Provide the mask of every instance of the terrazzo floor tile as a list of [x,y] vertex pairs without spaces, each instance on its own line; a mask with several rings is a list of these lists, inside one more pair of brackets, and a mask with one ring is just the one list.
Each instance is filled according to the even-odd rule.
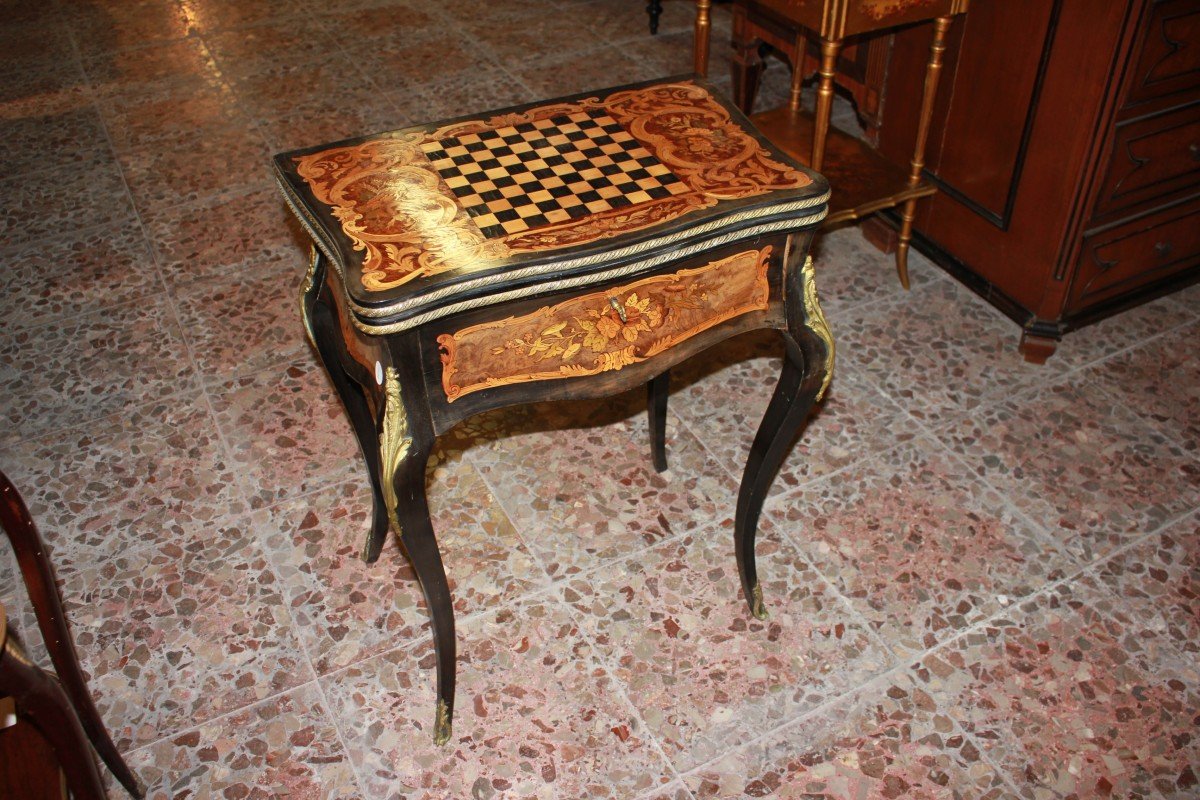
[[[293,797],[308,800],[355,800],[366,797],[358,787],[355,774],[317,688],[311,684],[129,753],[126,761],[146,787],[146,800],[240,798]],[[110,796],[120,796],[120,788],[110,786]]]
[[867,681],[892,666],[892,658],[791,545],[773,536],[759,536],[756,565],[770,619],[761,622],[750,615],[738,578],[731,538],[726,531],[706,530],[658,546],[624,562],[616,562],[563,583],[561,592],[582,619],[584,629],[612,664],[615,674],[677,770],[685,772]]
[[1027,798],[1129,797],[1182,798],[1195,796],[1200,750],[1193,717],[1200,701],[1200,684],[1194,663],[1182,668],[1155,660],[1136,647],[1137,639],[1126,635],[1123,625],[1084,602],[1065,584],[1031,599],[944,649],[925,657],[913,670],[921,686],[957,721]]
[[1045,381],[1045,372],[1024,362],[1015,349],[1016,337],[1012,324],[1000,319],[993,309],[975,301],[967,289],[949,281],[931,281],[926,287],[914,287],[909,294],[871,305],[869,315],[839,315],[832,320],[843,363],[851,363],[868,373],[872,381],[917,419],[936,425],[1005,399],[1016,391]]
[[[1116,316],[1067,334],[1046,365],[1059,372],[1097,362],[1159,335],[1167,334],[1193,319],[1192,313],[1174,297],[1169,296],[1122,312]],[[1110,363],[1120,363],[1122,357],[1105,361],[1097,370],[1103,372]]]
[[[508,13],[500,13],[484,17],[476,16],[462,20],[463,32],[478,40],[482,50],[499,63],[514,66],[528,63],[530,54],[585,49],[595,50],[604,46],[603,40],[580,36],[578,17],[558,12],[547,13],[540,9],[525,9],[517,8]],[[611,81],[606,84],[596,84],[593,88],[610,85]],[[554,97],[543,93],[542,97]],[[547,49],[547,43],[554,44]]]
[[93,51],[85,53],[82,58],[82,65],[94,92],[100,95],[172,86],[180,93],[186,92],[190,86],[203,86],[220,80],[220,73],[211,54],[199,38],[191,37],[132,49]]
[[185,93],[172,85],[152,90],[113,94],[98,101],[98,105],[114,148],[119,152],[127,152],[162,142],[161,147],[170,147],[175,140],[200,133],[221,131],[232,126],[247,124],[237,104],[237,98],[225,82],[214,82],[201,87],[189,86]]
[[1200,339],[1200,323],[1191,323],[1135,349],[1108,360],[1087,373],[1115,397],[1123,399],[1128,407],[1170,440],[1179,444],[1194,455],[1200,458],[1200,359],[1196,344]]
[[356,65],[348,56],[333,52],[326,58],[311,64],[276,63],[254,74],[236,78],[233,86],[248,114],[257,118],[277,118],[289,115],[336,115],[342,108],[373,104],[380,90]]
[[404,126],[404,120],[397,111],[392,99],[381,93],[368,102],[358,103],[335,114],[318,114],[302,113],[294,115],[272,116],[259,116],[258,128],[269,143],[272,152],[284,152],[395,129]]
[[913,656],[942,643],[1004,609],[1008,605],[1077,570],[1074,560],[1041,536],[1009,508],[1003,497],[969,474],[935,442],[921,438],[768,503],[766,513],[778,528],[787,533],[811,562],[854,607],[888,645],[903,657]]
[[632,798],[670,782],[673,775],[591,647],[580,637],[567,610],[542,596],[462,623],[458,628],[458,680],[453,734],[448,745],[433,744],[434,688],[432,644],[394,651],[321,680],[334,715],[369,798],[449,798],[574,798]]
[[116,229],[97,228],[65,235],[48,242],[32,244],[0,252],[5,268],[0,274],[0,336],[13,335],[16,328],[61,318],[71,319],[110,306],[117,306],[162,290],[154,258],[137,226],[122,226]]
[[259,187],[271,179],[268,147],[256,130],[224,129],[173,140],[171,148],[151,145],[132,149],[121,154],[120,161],[134,202],[140,213],[147,214],[165,207],[200,200],[243,188]]
[[[378,562],[366,565],[360,555],[371,519],[370,491],[359,482],[329,488],[267,510],[262,528],[269,532],[263,545],[272,561],[302,638],[318,673],[323,675],[428,634],[427,613],[420,587],[395,536],[391,535]],[[545,584],[545,577],[510,522],[473,467],[461,461],[436,469],[429,482],[429,500],[434,528],[446,568],[456,615],[460,618],[493,609]]]
[[147,744],[308,682],[315,678],[297,638],[278,581],[256,541],[261,536],[246,517],[228,524],[213,525],[207,538],[186,543],[159,543],[61,575],[65,613],[72,622],[75,644],[101,712],[121,750]]
[[209,382],[251,374],[308,356],[311,351],[297,307],[297,279],[293,264],[284,259],[253,264],[250,268],[186,285],[174,292],[179,317],[202,379]]
[[[864,239],[859,227],[851,226],[824,232],[814,239],[812,250],[818,288],[823,309],[837,338],[839,322],[844,315],[849,318],[861,316],[850,310],[871,302],[905,297],[895,272],[894,257],[885,255]],[[948,280],[943,273],[918,253],[912,252],[909,266],[911,291],[923,291],[927,286]]]
[[[639,63],[616,46],[607,46],[602,48],[567,49],[550,57],[533,61],[508,61],[510,72],[540,97],[554,97],[595,90],[617,83],[631,83],[660,76],[653,64]],[[614,76],[621,77],[614,82]]]
[[996,800],[1012,795],[999,773],[983,759],[978,749],[907,673],[901,672],[884,677],[859,692],[803,720],[768,734],[762,739],[725,755],[685,776],[696,800],[756,797],[798,798],[859,798],[867,800],[954,798],[958,800]]
[[134,406],[91,424],[0,446],[0,465],[21,494],[51,553],[58,572],[102,560],[138,547],[169,542],[186,543],[209,536],[211,527],[222,519],[245,509],[234,472],[227,459],[203,397],[191,392],[172,399]]
[[181,331],[170,308],[158,297],[51,323],[25,327],[8,332],[0,342],[0,417],[15,431],[30,436],[99,418],[131,405],[184,392],[193,386],[193,372],[184,349]]
[[1120,399],[1092,383],[1078,380],[1043,388],[1028,398],[1005,403],[950,424],[936,433],[962,456],[969,468],[1008,498],[1024,515],[1045,528],[1053,540],[1088,562],[1174,519],[1200,503],[1200,465],[1180,448],[1135,418]]
[[471,451],[469,455],[520,531],[527,534],[526,543],[555,580],[685,532],[731,525],[735,501],[734,482],[704,450],[697,440],[678,425],[668,423],[667,448],[670,471],[655,473],[650,457],[648,432],[643,418],[627,419],[628,404],[623,399],[605,404],[543,405],[533,424]]
[[248,497],[255,508],[267,506],[360,476],[365,467],[349,421],[339,400],[314,354],[303,360],[209,387],[217,422]]
[[0,213],[0,246],[5,248],[28,243],[42,242],[52,237],[83,229],[102,227],[113,229],[133,224],[135,217],[120,171],[115,164],[92,164],[86,171],[72,168],[47,170],[38,174],[37,180],[31,181],[21,177],[6,177],[0,181],[0,194],[6,201]]
[[1102,562],[1081,579],[1082,583],[1105,588],[1118,598],[1116,616],[1123,621],[1134,636],[1142,635],[1153,640],[1169,639],[1187,658],[1200,659],[1200,520],[1194,515]]
[[[680,389],[670,400],[673,411],[735,479],[739,481],[757,430],[775,387],[782,364],[782,345],[776,337],[760,337],[773,353],[769,356],[755,355],[747,349],[758,344],[744,339],[707,352],[701,361],[703,368],[714,372]],[[851,368],[834,367],[834,380],[825,399],[816,409],[792,447],[772,485],[770,495],[775,496],[815,478],[843,468],[915,436],[921,431],[903,412]]]
[[275,272],[274,262],[283,259],[294,265],[300,275],[308,265],[308,244],[301,241],[299,227],[275,189],[261,188],[250,191],[227,194],[202,202],[155,210],[145,216],[145,226],[166,283],[173,287],[237,270],[252,275],[263,270]]
[[[285,21],[268,21],[261,24],[206,34],[204,40],[222,72],[229,77],[246,77],[281,62],[295,65],[320,61],[336,50],[336,39],[318,19],[289,19]],[[321,3],[322,10],[328,7]]]
[[89,105],[80,104],[57,112],[38,115],[7,114],[0,110],[0,163],[4,163],[6,175],[25,175],[47,169],[85,169],[95,163],[111,159],[111,153],[101,120],[95,109]]
[[[356,55],[356,64],[375,86],[385,87],[390,91],[401,91],[426,83],[428,65],[438,63],[437,73],[438,80],[452,80],[459,75],[477,77],[483,74],[492,74],[499,68],[496,62],[481,54],[477,45],[451,28],[437,34],[420,36],[410,41],[396,41],[392,38],[359,40],[364,46],[361,54]],[[407,9],[395,9],[403,15]]]
[[124,49],[181,39],[187,35],[187,17],[183,8],[179,3],[144,0],[139,2],[79,4],[67,20],[76,46],[84,54],[117,52]]
[[394,127],[401,127],[502,108],[535,100],[535,93],[503,69],[485,77],[464,74],[450,80],[438,80],[400,92],[388,92],[387,95],[397,110],[398,117]]
[[229,30],[287,19],[303,13],[296,3],[273,0],[189,0],[188,6],[191,13],[189,19],[189,33],[198,34]]

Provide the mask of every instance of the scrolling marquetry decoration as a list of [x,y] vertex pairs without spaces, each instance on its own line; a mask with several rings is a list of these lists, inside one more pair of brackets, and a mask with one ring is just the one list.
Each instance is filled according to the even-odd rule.
[[585,295],[523,315],[471,326],[452,334],[440,335],[443,389],[449,402],[475,391],[518,383],[594,375],[644,361],[720,323],[749,312],[767,310],[769,301],[768,262],[772,247],[736,254],[701,267],[652,277],[600,292]]
[[[729,112],[703,88],[688,81],[616,92],[608,96],[547,105],[481,120],[453,123],[434,130],[402,131],[296,158],[297,170],[318,201],[328,206],[355,250],[363,253],[362,284],[367,291],[384,291],[421,277],[458,269],[475,268],[519,255],[585,244],[658,225],[724,201],[809,185],[811,178],[773,158],[770,152],[729,117]],[[482,228],[458,199],[464,187],[447,185],[460,177],[447,178],[429,158],[430,152],[442,157],[459,146],[478,148],[481,133],[490,139],[529,127],[549,128],[548,137],[559,135],[555,125],[574,126],[584,117],[611,120],[622,130],[614,137],[623,147],[644,152],[664,169],[650,168],[671,190],[650,196],[634,191],[632,199],[589,206],[589,213],[568,217],[552,215],[535,225],[509,232],[493,226]],[[527,179],[523,164],[510,176],[503,169],[513,163],[509,153],[488,174],[506,185],[488,193],[512,198],[511,178]],[[613,165],[585,160],[571,163],[572,170],[589,172]]]

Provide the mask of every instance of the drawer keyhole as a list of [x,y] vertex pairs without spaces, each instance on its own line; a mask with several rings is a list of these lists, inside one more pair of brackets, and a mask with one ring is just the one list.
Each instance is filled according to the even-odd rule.
[[617,313],[623,325],[627,322],[627,315],[624,306],[615,298],[610,297],[608,300],[610,305]]
[[1165,241],[1161,241],[1154,245],[1155,252],[1161,257],[1166,257],[1173,251],[1173,245],[1169,242]]

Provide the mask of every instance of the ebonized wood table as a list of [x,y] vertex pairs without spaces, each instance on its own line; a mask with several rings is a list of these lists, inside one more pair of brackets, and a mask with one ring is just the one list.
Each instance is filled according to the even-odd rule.
[[509,405],[554,399],[600,397],[647,383],[655,466],[665,469],[664,430],[669,368],[719,341],[750,329],[780,330],[788,356],[752,448],[738,497],[734,544],[741,582],[753,615],[766,616],[754,562],[755,529],[766,491],[793,439],[830,382],[834,344],[819,306],[808,249],[814,230],[825,215],[829,194],[825,180],[779,152],[703,82],[681,79],[611,89],[281,154],[274,160],[283,194],[315,242],[300,304],[308,332],[348,412],[370,472],[376,510],[363,553],[367,562],[378,558],[389,527],[395,529],[415,569],[431,614],[437,661],[436,741],[449,740],[454,699],[456,645],[450,591],[426,502],[426,463],[436,436],[473,414]]

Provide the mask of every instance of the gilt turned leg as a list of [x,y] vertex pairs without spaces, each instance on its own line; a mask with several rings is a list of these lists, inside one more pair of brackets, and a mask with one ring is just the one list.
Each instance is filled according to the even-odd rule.
[[437,696],[433,734],[436,744],[444,744],[450,740],[455,692],[456,644],[454,618],[450,588],[430,518],[426,493],[426,467],[435,439],[426,403],[423,398],[415,342],[411,342],[412,350],[407,357],[399,357],[400,366],[388,366],[384,372],[384,394],[379,431],[381,477],[389,518],[398,535],[418,579],[429,610],[437,664]]
[[88,738],[103,761],[130,795],[140,799],[144,794],[135,777],[120,755],[97,711],[73,646],[52,566],[46,555],[46,550],[26,506],[16,489],[4,474],[0,471],[0,524],[11,543],[34,610],[39,630],[59,680]]
[[822,167],[825,154],[826,143],[832,112],[837,60],[843,44],[840,40],[821,40],[821,57],[814,120],[814,127],[810,167],[819,171]]
[[[952,21],[952,17],[940,17],[935,22],[934,36],[927,66],[914,153],[910,164],[909,187],[915,187],[920,183],[926,148],[942,65],[943,55],[946,49],[946,34]],[[907,260],[915,217],[917,198],[907,200],[902,209],[896,254],[898,275],[904,289],[909,289]]]
[[670,376],[669,371],[665,371],[647,383],[648,409],[648,416],[653,462],[656,471],[662,472],[668,469],[665,446],[666,428],[666,414],[668,401]]
[[803,270],[803,295],[788,299],[789,305],[804,307],[803,317],[796,311],[789,311],[789,317],[799,318],[783,335],[787,350],[780,378],[754,440],[740,486],[735,519],[735,549],[742,586],[752,614],[758,619],[765,619],[767,614],[757,574],[754,551],[758,519],[773,479],[815,404],[822,399],[831,379],[833,363],[833,340],[817,299],[812,265],[809,259]]
[[324,282],[325,258],[314,246],[310,272],[301,291],[302,314],[312,343],[317,350],[323,365],[341,400],[352,425],[370,476],[373,499],[373,514],[372,523],[362,553],[363,559],[370,564],[377,560],[385,542],[388,529],[388,519],[380,481],[375,422],[363,388],[348,375],[342,365],[339,346],[340,334],[331,310],[320,297]]

